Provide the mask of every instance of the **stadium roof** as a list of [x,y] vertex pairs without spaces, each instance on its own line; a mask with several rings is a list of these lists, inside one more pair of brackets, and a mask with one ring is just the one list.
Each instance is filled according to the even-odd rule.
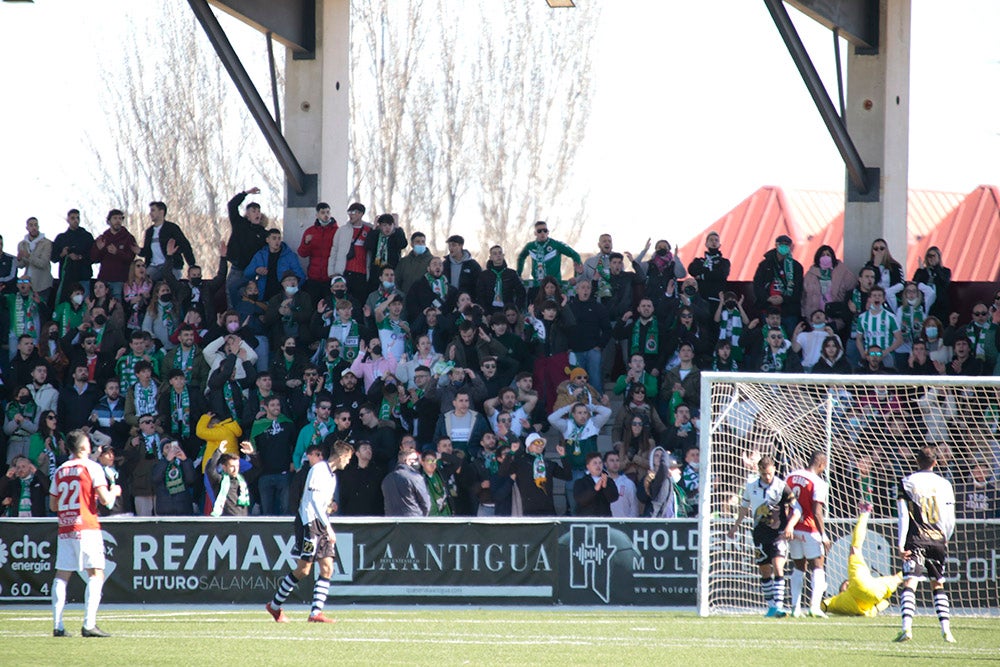
[[[825,244],[834,248],[838,256],[843,256],[843,193],[811,190],[785,190],[776,186],[763,186],[681,247],[680,255],[685,262],[703,253],[704,236],[712,229],[721,235],[723,253],[732,263],[731,280],[750,281],[763,254],[774,246],[774,238],[785,233],[794,240],[796,258],[806,266],[810,265],[816,249]],[[945,265],[952,269],[953,281],[992,282],[1000,279],[1000,190],[995,186],[980,186],[968,194],[911,189],[908,196],[908,223],[907,276],[912,275],[928,247],[935,245],[941,248]]]

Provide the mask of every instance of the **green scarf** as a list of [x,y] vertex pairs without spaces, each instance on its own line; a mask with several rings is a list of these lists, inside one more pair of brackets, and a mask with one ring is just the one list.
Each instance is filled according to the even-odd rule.
[[172,336],[175,332],[176,326],[176,319],[174,316],[174,306],[172,302],[160,303],[160,312],[161,320],[165,329],[167,330],[168,336]]
[[31,501],[30,484],[32,477],[30,476],[26,478],[18,478],[20,482],[20,496],[17,511],[10,516],[21,517],[31,517]]
[[484,464],[489,473],[494,476],[498,474],[499,466],[495,453],[486,451],[483,452]]
[[[353,362],[357,357],[359,352],[360,342],[359,328],[357,323],[353,318],[345,323],[339,322],[335,315],[333,325],[331,326],[330,337],[338,338],[342,344],[342,353],[346,361]],[[339,335],[334,329],[339,329]]]
[[14,295],[14,304],[15,318],[14,329],[12,333],[16,336],[27,334],[37,339],[37,333],[35,319],[37,312],[36,304],[31,297],[23,297],[19,294]]
[[137,378],[134,369],[135,365],[143,359],[130,352],[121,357],[115,365],[116,375],[120,378],[122,392],[124,393],[136,383]]
[[223,394],[226,405],[233,420],[238,420],[240,415],[237,415],[236,402],[235,404],[233,389],[231,381],[226,381],[223,386]]
[[764,357],[761,369],[764,372],[782,372],[784,368],[785,362],[787,355],[787,348],[783,348],[775,354],[765,340],[764,347]]
[[572,455],[577,457],[582,455],[581,443],[583,432],[587,424],[580,426],[574,424],[572,430],[569,436],[566,440],[566,444],[572,446]]
[[197,349],[193,347],[188,354],[186,361],[184,359],[182,346],[179,346],[175,349],[173,361],[173,368],[178,368],[184,371],[186,383],[191,381],[194,360],[197,353]]
[[598,299],[602,299],[610,297],[612,293],[610,282],[610,264],[606,262],[607,256],[603,254],[599,256],[596,268],[596,272],[598,276],[597,295]]
[[[37,407],[33,400],[24,405],[20,404],[17,400],[12,400],[7,404],[6,415],[7,421],[13,421],[15,415],[20,414],[24,416],[26,422],[35,421],[35,416],[37,411]],[[31,434],[24,428],[23,423],[10,435],[21,437],[27,437]]]
[[451,509],[447,502],[448,498],[445,489],[444,484],[440,476],[436,472],[429,476],[424,472],[424,477],[432,503],[431,506],[430,516],[451,516]]
[[425,276],[433,292],[439,300],[443,302],[446,296],[448,287],[448,282],[444,275],[436,278],[429,273],[428,272]]
[[912,306],[906,305],[900,310],[901,330],[904,342],[911,345],[914,340],[919,337],[922,327],[925,315],[922,306]]
[[389,237],[380,233],[378,235],[376,252],[374,260],[374,265],[380,268],[383,266],[388,264],[388,243]]
[[774,287],[783,297],[788,297],[792,295],[794,290],[794,260],[790,253],[776,264]]
[[191,436],[190,423],[190,396],[187,386],[182,390],[179,401],[175,391],[170,390],[170,404],[172,428],[174,433],[178,433],[184,438],[188,438]]
[[970,323],[966,328],[966,335],[972,340],[974,356],[981,361],[986,359],[986,346],[987,334],[992,335],[993,329],[992,323],[987,324],[985,327],[979,327],[974,323]]
[[[224,474],[221,479],[219,492],[213,506],[211,516],[218,517],[222,515],[231,484],[231,478],[228,474]],[[242,474],[237,473],[236,478],[238,485],[237,507],[250,507],[249,489]]]
[[659,345],[658,324],[656,316],[652,317],[648,326],[644,340],[640,341],[641,320],[637,319],[633,326],[630,344],[630,354],[649,354],[654,355],[658,354]]
[[176,458],[168,462],[165,473],[165,483],[166,489],[169,495],[174,495],[182,493],[186,490],[181,467],[179,462]]
[[533,479],[537,488],[544,491],[547,478],[546,462],[543,454],[533,454],[534,458],[532,469]]
[[134,404],[137,417],[147,414],[157,415],[156,404],[156,395],[157,389],[155,384],[151,381],[149,387],[144,387],[137,382],[134,386]]
[[819,279],[822,304],[830,303],[831,299],[832,269],[825,269],[819,268]]
[[850,300],[855,305],[856,311],[853,318],[851,327],[853,334],[857,335],[861,333],[859,317],[865,310],[863,306],[862,294],[860,289],[856,289],[851,291]]
[[491,264],[490,269],[493,273],[495,277],[494,288],[493,305],[501,308],[504,304],[503,293],[503,286],[502,275],[504,270],[503,268],[497,269],[493,268]]
[[742,317],[738,308],[729,310],[725,309],[721,311],[719,341],[729,341],[734,351],[739,348],[739,343],[743,328]]
[[[542,281],[546,278],[547,274],[546,262],[552,260],[558,253],[554,247],[550,246],[548,241],[542,243],[535,241],[530,244],[529,251],[529,255],[533,262],[533,275],[536,286],[540,286]],[[558,280],[560,276],[553,276]]]

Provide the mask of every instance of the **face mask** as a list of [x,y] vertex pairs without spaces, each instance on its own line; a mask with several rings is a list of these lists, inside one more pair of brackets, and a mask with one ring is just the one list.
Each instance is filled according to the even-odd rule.
[[777,250],[778,254],[784,257],[789,255],[790,251],[790,246],[786,244],[781,244],[777,246]]
[[340,351],[339,349],[335,349],[329,352],[328,353],[328,357],[332,359],[336,359],[340,357]]
[[698,289],[694,286],[690,285],[684,288],[684,293],[688,296],[692,296],[696,294]]
[[337,300],[345,298],[346,290],[342,289],[333,289],[332,294]]
[[928,326],[925,330],[926,335],[930,339],[936,339],[938,335],[938,328],[934,326]]
[[421,255],[425,253],[427,249],[426,245],[414,245],[413,250],[417,255]]
[[107,321],[107,316],[101,314],[94,317],[94,323],[99,327],[104,326]]
[[681,473],[680,469],[676,468],[670,469],[670,474],[671,478],[674,483],[679,483],[681,479]]
[[388,281],[382,281],[382,285],[384,289],[389,290],[393,289],[394,287],[394,282]]
[[819,268],[826,270],[831,269],[833,265],[832,258],[825,255],[820,257],[819,262]]
[[814,323],[816,322],[812,323],[814,330],[822,330],[827,326],[825,322]]
[[75,294],[70,298],[74,305],[79,306],[83,303],[85,297],[81,294]]
[[231,333],[236,333],[234,332],[238,331],[239,327],[240,326],[238,322],[229,322],[226,326],[227,330]]
[[655,251],[656,255],[660,257],[664,257],[668,254],[668,250],[665,248],[660,248]]
[[421,470],[421,465],[419,461],[415,462],[409,463],[409,467],[415,471],[417,471]]
[[914,299],[907,299],[907,303],[911,306],[915,306],[919,304],[920,300],[916,298]]
[[687,463],[687,466],[693,470],[697,471],[699,468],[699,462],[694,462],[692,463]]
[[22,405],[27,405],[31,400],[31,399],[30,395],[24,395],[26,396],[21,396],[18,400],[18,402]]
[[190,280],[190,284],[195,287],[200,287],[200,286],[202,282],[201,276],[196,278],[191,278]]
[[287,346],[283,349],[287,355],[294,355],[296,351],[296,347],[294,346]]
[[737,303],[735,301],[731,300],[727,300],[724,304],[724,308],[728,310],[732,310],[736,308],[737,307]]
[[370,352],[374,355],[381,356],[382,352],[382,348],[381,345],[375,345],[370,348]]
[[168,293],[164,294],[160,294],[159,301],[162,303],[167,303],[171,301],[172,297],[172,295]]
[[285,286],[284,290],[287,295],[291,296],[295,295],[298,291],[298,287],[294,285],[288,285],[290,286]]

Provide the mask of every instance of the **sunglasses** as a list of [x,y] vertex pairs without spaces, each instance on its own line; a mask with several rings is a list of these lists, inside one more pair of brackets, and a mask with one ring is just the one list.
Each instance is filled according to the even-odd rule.
[[152,420],[141,420],[140,419],[139,424],[143,424],[147,425],[152,424],[155,422]]
[[988,315],[988,311],[973,311],[972,315],[977,316],[984,316]]
[[535,231],[536,235],[543,234],[548,234],[549,230],[547,229],[539,229]]

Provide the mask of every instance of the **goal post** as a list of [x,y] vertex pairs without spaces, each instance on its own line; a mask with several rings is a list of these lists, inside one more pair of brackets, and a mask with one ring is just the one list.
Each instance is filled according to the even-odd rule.
[[[863,554],[874,574],[891,574],[900,568],[896,547],[896,490],[900,477],[916,470],[914,451],[923,443],[938,446],[940,460],[937,472],[951,481],[956,493],[957,530],[949,544],[948,587],[953,614],[1000,615],[1000,523],[998,516],[997,478],[1000,473],[1000,377],[893,376],[723,373],[705,372],[701,379],[699,535],[699,613],[703,616],[720,613],[755,613],[765,608],[752,551],[749,521],[732,541],[725,534],[734,522],[743,488],[756,474],[755,461],[763,454],[774,456],[779,477],[806,465],[812,452],[820,448],[828,453],[827,481],[830,485],[827,534],[834,544],[827,558],[827,595],[833,595],[847,576],[847,555],[859,505],[866,500],[874,505]],[[932,608],[928,586],[918,591],[918,606]]]

